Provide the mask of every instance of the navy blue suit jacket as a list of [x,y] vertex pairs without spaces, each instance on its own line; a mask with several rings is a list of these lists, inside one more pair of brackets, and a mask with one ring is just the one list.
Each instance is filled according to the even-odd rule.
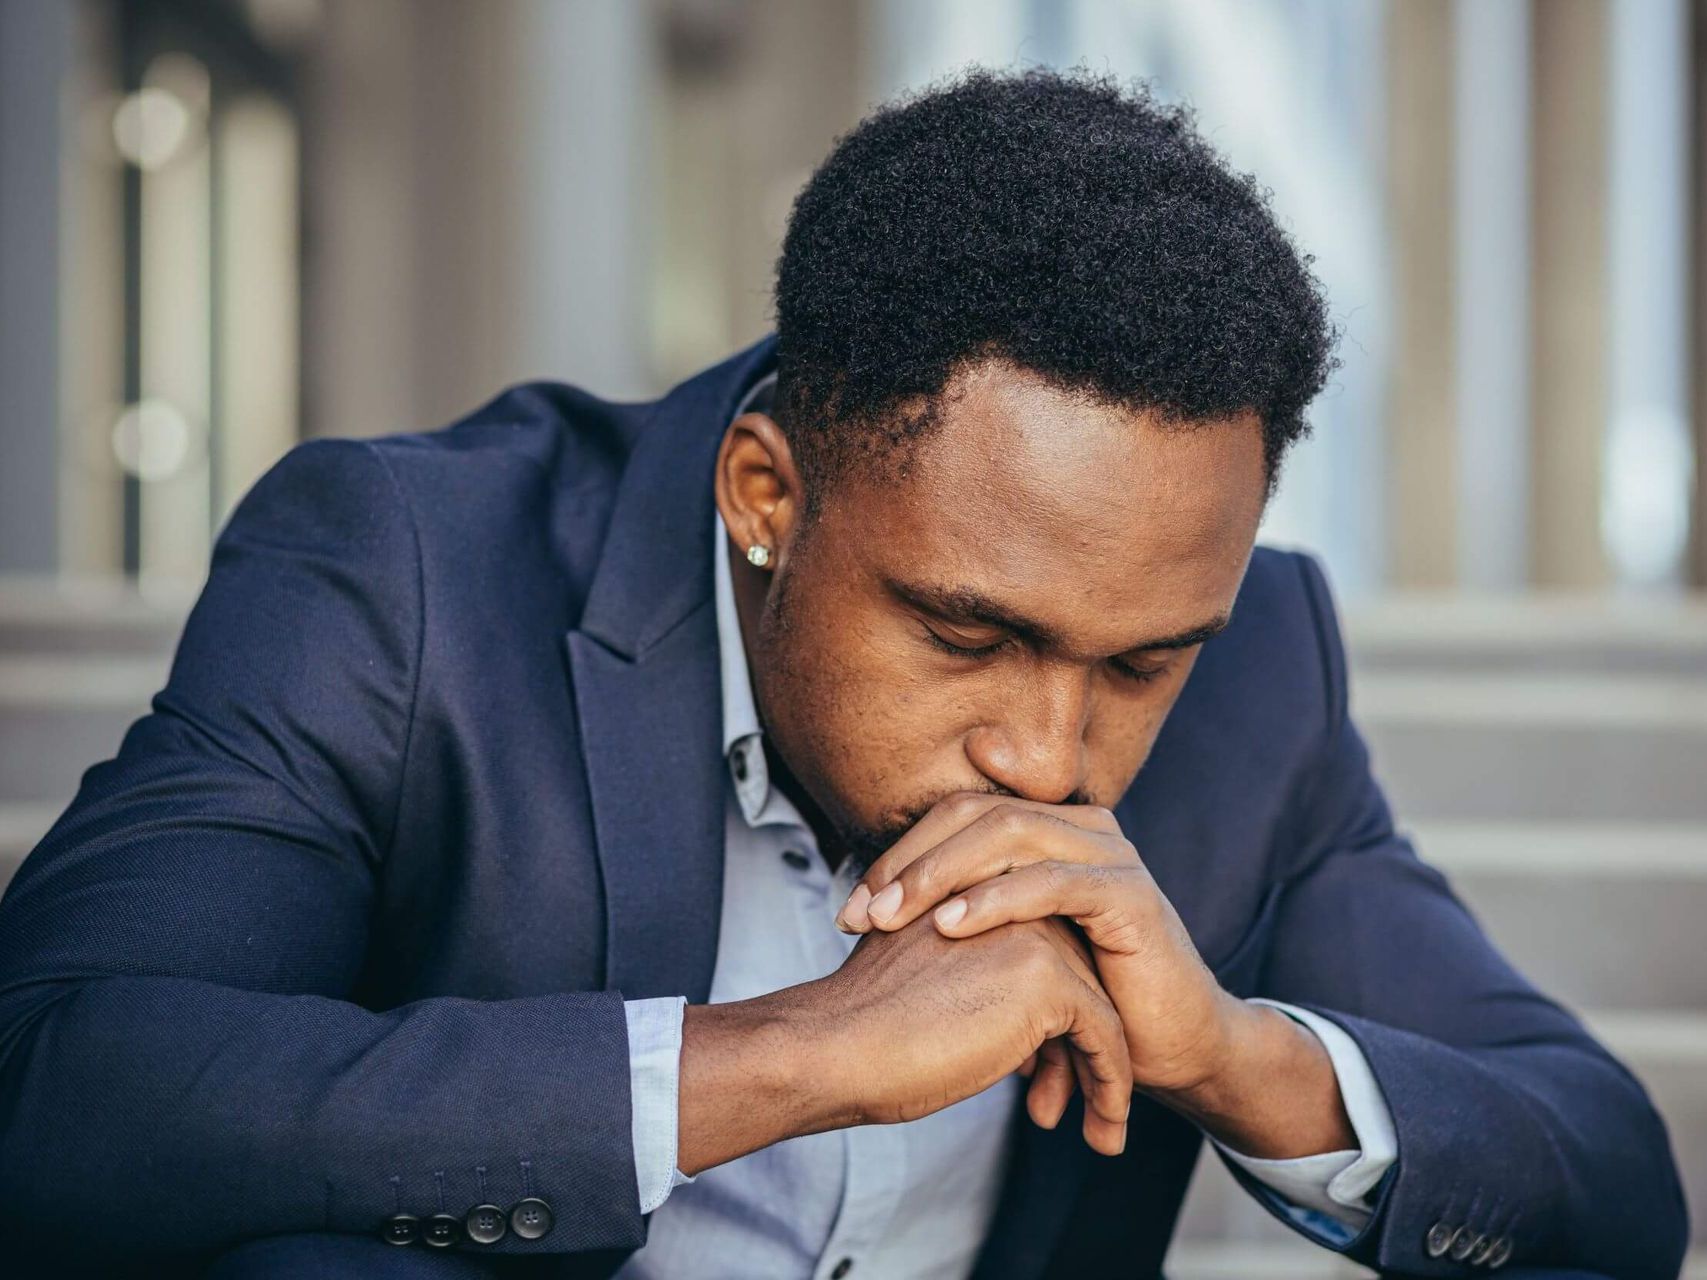
[[[0,905],[0,1219],[12,1258],[95,1259],[107,1274],[160,1262],[181,1270],[250,1240],[233,1258],[280,1259],[278,1275],[347,1261],[351,1274],[604,1276],[647,1236],[635,1193],[623,999],[676,994],[705,1001],[718,942],[723,820],[710,509],[713,453],[740,392],[773,363],[769,339],[650,404],[611,404],[560,384],[517,387],[445,432],[299,446],[256,486],[225,528],[165,689],[22,867]],[[1663,1127],[1634,1078],[1501,959],[1440,877],[1397,834],[1347,710],[1345,663],[1323,577],[1307,557],[1258,549],[1226,632],[1211,640],[1118,816],[1224,986],[1316,1009],[1343,1025],[1365,1052],[1394,1115],[1400,1156],[1351,1255],[1394,1272],[1472,1274],[1424,1249],[1439,1221],[1512,1236],[1518,1264],[1572,1264],[1623,1277],[1670,1277],[1684,1248],[1685,1212]],[[1090,1154],[1072,1124],[1022,1133],[979,1275],[1155,1274],[1202,1141],[1190,1124],[1140,1100],[1123,1157]],[[382,1244],[376,1232],[397,1210],[423,1215],[531,1195],[553,1206],[550,1234],[440,1252]]]

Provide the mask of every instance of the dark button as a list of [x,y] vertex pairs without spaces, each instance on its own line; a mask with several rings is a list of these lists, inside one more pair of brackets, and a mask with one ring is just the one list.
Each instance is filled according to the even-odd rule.
[[853,1259],[844,1257],[837,1264],[831,1273],[831,1280],[842,1280],[851,1270],[853,1266]]
[[410,1214],[399,1213],[386,1221],[381,1232],[383,1238],[389,1243],[396,1245],[408,1245],[414,1243],[419,1237],[419,1220]]
[[1504,1264],[1512,1255],[1513,1247],[1510,1237],[1500,1237],[1486,1260],[1486,1265],[1491,1269],[1497,1268]]
[[519,1202],[512,1208],[509,1219],[510,1228],[519,1237],[530,1240],[541,1238],[551,1230],[553,1223],[552,1211],[546,1201],[530,1197]]
[[781,856],[785,863],[791,868],[798,871],[805,871],[809,865],[809,860],[805,854],[798,850],[792,849],[786,849]]
[[456,1244],[461,1237],[462,1223],[458,1218],[447,1213],[441,1213],[430,1216],[423,1225],[422,1238],[427,1245],[437,1248],[444,1248]]
[[1482,1265],[1493,1250],[1496,1243],[1496,1237],[1484,1234],[1477,1237],[1474,1247],[1467,1260],[1473,1265]]
[[732,760],[732,767],[735,778],[739,782],[745,782],[749,773],[744,749],[737,748],[733,753]]
[[463,1221],[468,1238],[478,1244],[487,1245],[495,1243],[505,1235],[508,1229],[507,1217],[499,1206],[489,1204],[482,1204],[471,1208]]
[[1460,1228],[1454,1237],[1449,1250],[1451,1260],[1461,1262],[1466,1259],[1475,1246],[1479,1235],[1467,1226]]
[[1426,1239],[1426,1250],[1429,1258],[1438,1258],[1444,1255],[1452,1243],[1454,1236],[1454,1228],[1442,1221],[1436,1223],[1429,1229]]

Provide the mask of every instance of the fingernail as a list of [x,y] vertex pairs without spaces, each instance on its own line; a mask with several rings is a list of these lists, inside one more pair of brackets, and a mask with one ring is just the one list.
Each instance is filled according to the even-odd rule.
[[940,927],[950,928],[959,923],[967,915],[968,905],[965,898],[957,898],[945,904],[935,912],[935,921]]
[[870,890],[862,883],[853,890],[838,916],[836,925],[845,932],[853,933],[858,932],[867,925],[867,908],[871,898]]
[[898,881],[890,884],[872,898],[866,910],[868,916],[879,923],[885,923],[893,916],[900,906],[903,895],[902,888]]

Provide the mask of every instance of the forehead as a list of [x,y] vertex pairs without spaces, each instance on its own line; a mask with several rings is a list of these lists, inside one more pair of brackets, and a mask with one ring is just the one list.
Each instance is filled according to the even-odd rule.
[[992,361],[962,374],[943,396],[938,424],[917,446],[903,477],[873,484],[859,496],[865,522],[884,536],[864,540],[874,567],[947,586],[973,588],[1018,605],[1081,636],[1107,631],[1109,639],[1196,613],[1209,616],[1230,606],[1254,539],[1266,492],[1261,430],[1255,415],[1184,426],[1061,390],[1022,370]]

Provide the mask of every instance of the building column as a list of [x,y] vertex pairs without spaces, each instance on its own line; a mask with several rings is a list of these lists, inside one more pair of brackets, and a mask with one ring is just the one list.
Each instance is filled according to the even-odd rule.
[[68,4],[0,3],[0,229],[0,403],[0,573],[51,574],[58,568],[59,408],[59,363],[62,110],[73,50],[73,12]]
[[1432,0],[1395,0],[1387,26],[1388,114],[1388,207],[1392,210],[1393,308],[1388,416],[1389,584],[1400,589],[1450,586],[1457,575],[1456,507],[1457,351],[1455,336],[1455,215],[1452,113],[1454,39],[1452,6]]
[[1601,486],[1607,412],[1608,271],[1607,212],[1607,0],[1548,0],[1533,7],[1533,163],[1531,291],[1532,385],[1530,567],[1534,584],[1545,588],[1594,588],[1605,584],[1608,574],[1601,529]]

